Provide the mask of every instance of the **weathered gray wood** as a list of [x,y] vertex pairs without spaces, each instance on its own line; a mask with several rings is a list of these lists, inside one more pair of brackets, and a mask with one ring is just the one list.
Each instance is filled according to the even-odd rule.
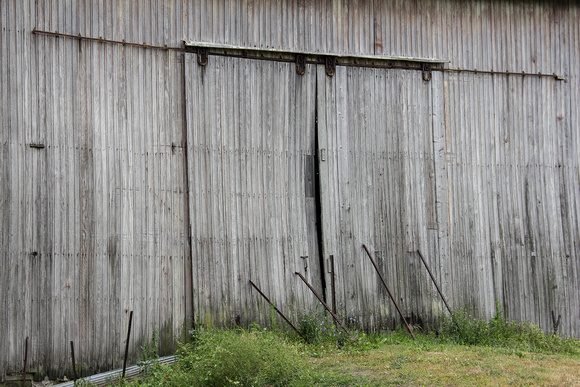
[[[232,324],[236,315],[245,323],[255,320],[263,323],[268,321],[268,307],[261,304],[246,284],[250,278],[278,304],[299,307],[298,300],[312,306],[314,297],[306,297],[306,291],[295,285],[294,271],[303,270],[301,256],[309,256],[309,271],[316,270],[317,250],[309,251],[308,231],[307,219],[314,220],[306,211],[304,156],[313,142],[303,137],[314,135],[313,128],[305,125],[313,124],[314,104],[306,107],[304,101],[313,101],[313,72],[298,77],[293,65],[228,58],[212,58],[215,66],[199,67],[195,55],[186,55],[186,93],[193,110],[188,116],[189,168],[192,181],[198,181],[201,186],[191,191],[190,197],[203,195],[203,201],[192,201],[192,211],[198,215],[192,221],[192,229],[196,235],[194,261],[202,265],[194,271],[194,297],[197,313],[206,324]],[[237,233],[241,233],[243,241],[248,241],[247,247],[238,249]],[[239,66],[244,76],[233,78],[228,76]],[[244,93],[243,97],[231,96],[231,91]],[[279,85],[274,94],[272,84]],[[242,295],[235,296],[234,289]]]
[[[308,279],[318,288],[317,244],[322,243],[325,261],[332,250],[337,260],[338,295],[350,300],[341,306],[345,314],[366,310],[361,323],[368,327],[392,326],[380,317],[392,315],[389,304],[371,290],[377,286],[357,254],[359,240],[366,239],[409,311],[435,317],[438,308],[412,253],[418,246],[438,270],[447,297],[487,318],[495,312],[495,301],[502,303],[509,318],[530,320],[551,331],[550,310],[563,315],[561,334],[579,336],[579,236],[578,125],[580,33],[578,4],[567,3],[455,2],[445,0],[425,2],[277,2],[161,1],[144,4],[122,0],[69,3],[25,0],[0,2],[0,257],[3,269],[0,288],[1,324],[7,334],[0,346],[8,361],[0,363],[0,377],[17,370],[23,354],[22,337],[32,337],[31,364],[43,364],[53,372],[65,372],[69,368],[67,342],[74,340],[88,372],[119,366],[128,310],[135,310],[136,341],[130,345],[134,357],[155,328],[162,331],[164,347],[169,351],[184,319],[184,207],[207,209],[190,213],[194,252],[203,258],[193,271],[204,274],[194,284],[206,305],[241,305],[224,312],[231,321],[237,314],[266,319],[268,307],[257,303],[243,275],[255,274],[278,301],[305,305],[313,299],[290,272],[304,266],[299,255],[309,255]],[[339,69],[334,79],[310,65],[305,77],[296,77],[293,64],[262,64],[245,61],[210,61],[202,87],[184,80],[184,54],[31,34],[32,28],[178,48],[186,40],[280,50],[449,59],[449,68],[556,73],[568,82],[530,77],[435,72],[424,96],[421,76],[398,70]],[[307,160],[324,148],[327,158],[321,166],[322,218],[316,219],[316,203],[305,195]],[[182,133],[186,128],[199,136],[188,161],[201,166],[189,179],[189,203],[184,202]],[[318,105],[319,149],[313,150],[314,104]],[[205,117],[193,111],[210,111],[219,104],[219,116]],[[314,222],[323,221],[323,240],[318,242]],[[223,272],[230,284],[213,280]],[[44,150],[28,146],[35,142],[46,144]],[[195,55],[191,55],[191,67],[198,71]],[[277,127],[287,128],[277,137],[273,128]],[[269,90],[258,97],[255,90]]]
[[[362,325],[369,329],[381,329],[387,320],[398,320],[393,314],[389,314],[387,303],[375,298],[383,296],[372,270],[366,267],[361,248],[363,243],[381,254],[380,264],[384,267],[395,264],[386,276],[396,287],[399,297],[408,302],[403,308],[407,313],[430,318],[433,312],[425,310],[425,305],[431,307],[433,295],[427,290],[426,275],[417,269],[417,258],[413,252],[420,246],[433,248],[427,237],[427,220],[423,214],[427,205],[433,207],[425,188],[425,165],[433,164],[430,107],[430,85],[424,83],[418,73],[395,72],[391,70],[350,69],[338,68],[335,76],[331,79],[325,75],[322,79],[326,84],[322,100],[319,104],[319,153],[326,151],[328,160],[321,163],[322,216],[325,254],[334,254],[339,272],[339,296],[345,312],[359,315]],[[380,235],[389,230],[404,230],[405,238],[384,238]],[[372,108],[379,102],[388,108],[383,121],[376,116],[382,113]],[[381,203],[384,209],[378,214],[374,203]],[[382,138],[391,138],[385,144]]]
[[[143,323],[141,336],[133,347],[135,356],[141,343],[157,328],[168,332],[181,330],[180,303],[174,310],[161,301],[164,275],[175,276],[179,294],[181,270],[173,270],[172,256],[176,266],[182,265],[179,235],[183,226],[180,220],[180,161],[167,153],[182,132],[172,130],[170,137],[164,137],[165,129],[178,126],[166,118],[180,117],[180,73],[162,78],[168,67],[176,66],[178,56],[161,53],[145,55],[137,50],[128,53],[124,48],[40,37],[30,34],[32,22],[25,18],[38,15],[40,25],[45,17],[61,23],[63,28],[88,28],[87,34],[101,34],[116,23],[107,5],[102,4],[93,14],[81,17],[81,27],[75,27],[78,17],[69,6],[37,9],[33,2],[3,3],[2,7],[12,7],[1,15],[13,16],[10,22],[20,38],[14,45],[14,54],[4,55],[11,45],[2,43],[2,59],[14,64],[13,85],[21,84],[20,93],[2,87],[3,108],[9,103],[15,114],[3,114],[2,133],[20,135],[5,143],[14,145],[11,154],[17,162],[4,165],[13,167],[7,180],[16,187],[13,203],[24,203],[21,210],[14,204],[14,227],[3,228],[23,237],[11,237],[3,257],[18,256],[7,251],[22,252],[14,264],[12,277],[20,280],[12,283],[10,293],[21,294],[22,318],[14,322],[12,351],[6,347],[6,353],[21,353],[18,337],[29,332],[34,344],[30,360],[59,369],[68,369],[68,351],[60,345],[72,339],[78,343],[78,354],[92,370],[111,368],[118,362],[117,345],[120,341],[119,326],[123,324],[124,309],[132,308],[131,300],[139,303]],[[165,351],[170,350],[175,335],[165,333]],[[154,102],[140,103],[149,92],[160,97]],[[169,202],[174,203],[177,216],[167,217]],[[30,142],[46,144],[42,150],[28,147]],[[131,278],[137,273],[141,279],[133,287]],[[18,298],[13,305],[6,305],[6,310],[15,310]],[[87,12],[82,3],[75,12]],[[135,75],[136,64],[142,67],[142,72]],[[38,251],[38,258],[32,259],[31,251]],[[176,291],[168,281],[167,291]],[[16,179],[19,170],[23,171],[22,179]],[[134,82],[128,89],[126,79]],[[6,96],[14,94],[14,103]],[[168,267],[162,268],[162,256]],[[137,255],[133,246],[140,246]]]
[[[10,203],[11,193],[10,189],[11,185],[9,179],[11,169],[8,162],[2,162],[0,169],[0,244],[2,247],[0,258],[0,264],[3,268],[1,277],[0,292],[0,305],[4,311],[10,310],[9,299],[11,281],[9,281],[12,266],[8,260],[8,256],[10,236],[9,230],[10,224]],[[1,128],[0,133],[0,160],[7,160],[10,154],[9,152],[10,148],[8,125],[8,118],[10,115],[8,111],[8,101],[5,97],[8,93],[7,89],[8,83],[8,71],[4,70],[0,74],[0,124]],[[7,2],[0,2],[0,68],[6,69],[8,64],[7,43],[7,34],[4,29],[7,24]],[[3,353],[9,353],[9,343],[11,339],[9,332],[4,340],[0,344],[0,350]],[[7,313],[3,313],[0,317],[0,324],[8,330],[9,325],[7,318]],[[0,364],[0,381],[4,381],[6,365],[2,361]]]

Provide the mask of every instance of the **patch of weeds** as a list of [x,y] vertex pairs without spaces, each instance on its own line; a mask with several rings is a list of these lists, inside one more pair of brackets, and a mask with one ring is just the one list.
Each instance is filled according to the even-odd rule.
[[496,302],[496,313],[489,322],[473,316],[464,310],[457,308],[450,317],[444,318],[442,326],[442,340],[448,339],[458,344],[471,346],[475,345],[480,346],[503,347],[511,350],[517,355],[521,357],[522,351],[546,353],[564,353],[576,355],[580,354],[580,341],[576,339],[565,339],[556,335],[547,335],[535,325],[530,323],[518,323],[507,320],[504,316],[501,306]]
[[360,333],[357,338],[354,349],[361,351],[366,351],[372,349],[376,349],[380,347],[387,342],[387,337],[383,335],[377,334],[372,334]]
[[335,345],[340,348],[344,346],[348,340],[347,334],[343,331],[341,327],[337,326],[332,318],[328,316],[324,310],[318,305],[316,309],[312,311],[309,310],[302,312],[300,318],[298,326],[298,330],[308,343],[313,344],[324,344]]
[[153,371],[159,357],[158,352],[158,332],[155,328],[152,334],[152,338],[150,342],[145,342],[141,347],[141,359],[136,363],[140,368],[140,373],[144,375],[149,375]]
[[187,344],[182,346],[177,367],[180,371],[171,376],[176,381],[176,385],[183,384],[205,386],[242,385],[269,385],[274,386],[289,385],[308,378],[307,364],[300,356],[296,347],[286,342],[274,333],[263,331],[246,332],[241,330],[238,331],[212,331],[198,333],[197,343]]
[[408,358],[402,355],[398,355],[393,360],[392,359],[389,367],[392,369],[400,369],[404,366],[408,359]]

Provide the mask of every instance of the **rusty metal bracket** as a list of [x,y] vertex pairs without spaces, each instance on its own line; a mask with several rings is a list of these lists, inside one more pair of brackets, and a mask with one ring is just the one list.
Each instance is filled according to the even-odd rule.
[[335,276],[334,256],[335,255],[330,255],[331,283],[332,303],[332,309],[335,314],[337,313],[336,300]]
[[29,342],[29,338],[27,335],[25,343],[25,356],[24,361],[23,378],[22,383],[23,387],[27,386],[26,385],[26,376],[27,370],[28,354]]
[[307,271],[308,265],[308,260],[307,262],[308,256],[302,256],[300,257],[303,261],[304,265],[304,270]]
[[296,70],[297,74],[302,75],[306,74],[305,73],[306,57],[304,54],[297,54],[296,57]]
[[326,56],[325,59],[325,64],[326,74],[331,77],[335,75],[336,69],[336,61],[337,63],[336,57],[332,56]]
[[208,57],[209,51],[208,53],[208,48],[204,47],[198,47],[197,50],[197,61],[200,66],[206,66],[208,63]]
[[431,80],[432,78],[432,71],[431,64],[429,63],[423,63],[422,66],[422,74],[423,80],[427,82]]

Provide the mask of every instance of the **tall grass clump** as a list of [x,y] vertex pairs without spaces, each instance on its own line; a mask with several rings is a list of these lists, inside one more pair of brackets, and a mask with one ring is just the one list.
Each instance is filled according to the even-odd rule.
[[226,386],[230,385],[249,386],[286,386],[307,384],[310,377],[308,361],[300,356],[298,347],[288,342],[278,334],[263,330],[246,331],[241,329],[236,330],[213,330],[196,332],[192,341],[181,346],[178,357],[178,362],[165,372],[152,372],[153,378],[146,379],[148,384],[153,385],[180,386],[184,385],[207,386]]
[[528,322],[520,323],[509,321],[505,318],[501,306],[497,303],[496,308],[497,312],[490,321],[474,317],[466,311],[458,308],[449,316],[444,318],[442,329],[443,338],[449,339],[461,345],[473,345],[508,348],[512,350],[546,353],[557,353],[580,354],[580,341],[575,339],[565,339],[555,334],[547,335],[537,326]]

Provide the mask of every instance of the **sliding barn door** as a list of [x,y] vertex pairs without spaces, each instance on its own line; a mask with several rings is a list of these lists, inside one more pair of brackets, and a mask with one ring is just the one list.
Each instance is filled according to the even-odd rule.
[[425,82],[420,71],[393,69],[381,69],[350,67],[337,67],[334,77],[325,76],[324,68],[320,66],[318,80],[318,116],[323,242],[323,252],[325,260],[332,254],[335,260],[337,304],[341,315],[347,320],[356,319],[358,324],[369,330],[391,328],[400,322],[399,317],[363,247],[367,246],[403,312],[414,323],[430,321],[441,305],[417,253],[419,249],[437,273],[441,271],[437,251],[438,240],[434,158],[432,88],[441,87],[440,78]]
[[248,281],[253,281],[271,300],[291,317],[315,304],[315,298],[294,272],[301,272],[317,289],[322,290],[316,220],[315,175],[315,105],[316,67],[307,65],[305,75],[297,75],[294,64],[226,57],[211,56],[207,66],[198,66],[196,54],[186,54],[185,72],[186,90],[188,175],[193,274],[193,300],[195,316],[206,324],[231,325],[235,323],[267,322],[272,311]]

